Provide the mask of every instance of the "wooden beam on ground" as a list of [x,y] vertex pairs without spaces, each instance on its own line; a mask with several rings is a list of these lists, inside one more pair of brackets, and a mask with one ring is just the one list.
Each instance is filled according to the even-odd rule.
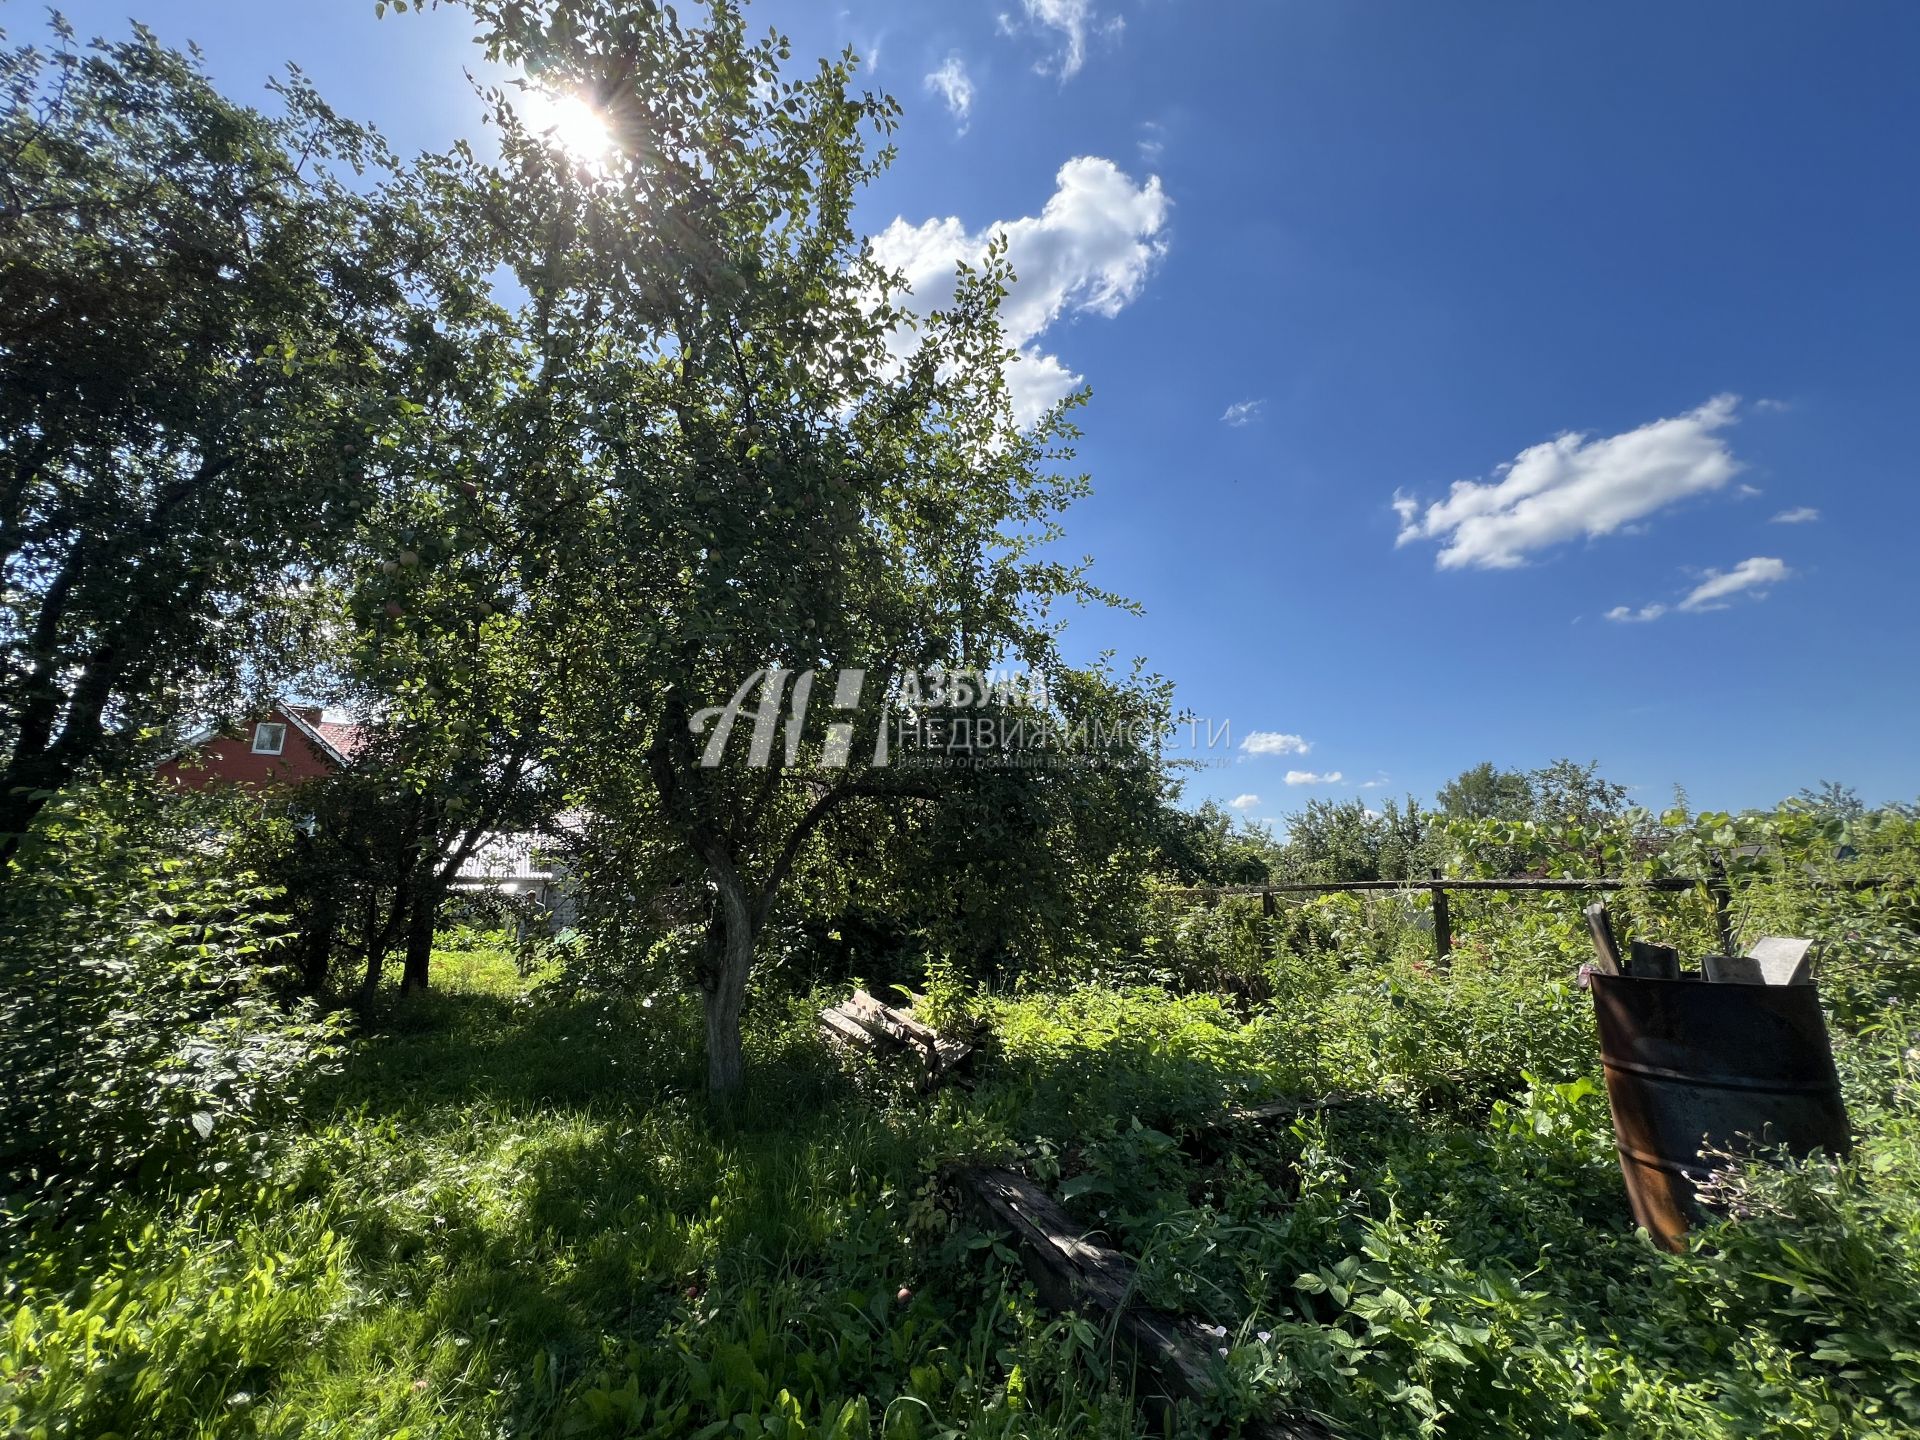
[[843,1041],[861,1049],[874,1050],[878,1048],[874,1033],[838,1007],[832,1007],[821,1012],[820,1020],[823,1031],[831,1038]]
[[1229,1109],[1223,1120],[1214,1122],[1209,1128],[1221,1128],[1233,1126],[1258,1126],[1295,1118],[1303,1114],[1314,1113],[1349,1105],[1355,1097],[1344,1095],[1330,1095],[1319,1097],[1288,1097]]
[[844,1007],[863,1023],[892,1037],[903,1044],[914,1046],[926,1052],[931,1052],[938,1037],[932,1029],[912,1019],[902,1012],[884,1004],[863,990],[856,988]]
[[1201,1159],[1217,1154],[1232,1131],[1255,1130],[1271,1125],[1290,1122],[1298,1117],[1344,1107],[1352,1103],[1355,1097],[1337,1094],[1318,1097],[1287,1097],[1245,1106],[1235,1106],[1192,1127],[1183,1138],[1183,1147]]
[[[948,1176],[985,1224],[1009,1236],[1043,1300],[1053,1309],[1077,1311],[1122,1342],[1141,1368],[1138,1398],[1158,1417],[1181,1401],[1206,1401],[1220,1391],[1212,1338],[1196,1323],[1136,1303],[1137,1275],[1133,1262],[1116,1250],[1089,1242],[1059,1204],[1026,1177],[1006,1170],[966,1167],[949,1169]],[[1250,1421],[1239,1433],[1261,1440],[1331,1440],[1332,1431],[1304,1416]]]
[[930,1087],[943,1079],[970,1054],[973,1047],[965,1042],[946,1038],[902,1010],[886,1005],[863,990],[856,990],[849,999],[820,1012],[821,1028],[830,1038],[879,1056],[902,1052],[912,1055],[923,1069],[923,1084]]

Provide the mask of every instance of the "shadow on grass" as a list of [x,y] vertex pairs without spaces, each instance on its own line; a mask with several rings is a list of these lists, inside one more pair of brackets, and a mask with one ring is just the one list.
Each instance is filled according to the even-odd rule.
[[[450,987],[392,997],[355,1039],[345,1063],[313,1093],[313,1114],[363,1111],[378,1117],[421,1117],[433,1111],[485,1102],[515,1109],[590,1108],[595,1114],[648,1111],[666,1100],[706,1109],[703,1026],[696,1002],[688,995],[645,1000],[609,996],[543,997]],[[847,1090],[844,1078],[812,1035],[787,1023],[780,1001],[751,1008],[745,1021],[749,1079],[740,1097],[710,1115],[715,1124],[752,1127],[763,1115],[785,1124],[795,1106],[831,1105]]]
[[[1236,1103],[1289,1093],[1280,1034],[1190,1001],[1072,1002],[1019,1019],[1004,1050],[983,1060],[975,1093],[904,1105],[878,1103],[843,1076],[797,1003],[764,999],[750,1020],[748,1088],[725,1113],[714,1114],[703,1095],[702,1028],[692,1000],[542,999],[453,987],[396,1002],[362,1040],[328,1096],[339,1121],[319,1144],[307,1184],[348,1239],[368,1300],[317,1366],[345,1414],[377,1412],[387,1429],[425,1423],[451,1406],[481,1431],[687,1434],[740,1413],[769,1413],[784,1389],[811,1415],[866,1395],[879,1403],[908,1392],[943,1407],[931,1354],[968,1352],[974,1332],[1006,1322],[979,1267],[938,1258],[914,1220],[916,1197],[932,1165],[989,1136],[1052,1136],[1069,1145],[1121,1134],[1132,1121],[1180,1136]],[[1376,1097],[1316,1121],[1312,1141],[1336,1153],[1356,1192],[1386,1207],[1412,1195],[1451,1230],[1518,1258],[1582,1218],[1543,1170],[1535,1193],[1515,1193],[1513,1159],[1486,1152],[1476,1130]],[[1237,1163],[1271,1175],[1276,1205],[1289,1206],[1306,1133],[1284,1125],[1238,1135],[1211,1162],[1170,1155],[1169,1203],[1190,1203],[1182,1176]],[[1437,1155],[1420,1176],[1406,1174],[1407,1157]]]
[[538,1435],[568,1430],[678,1434],[745,1411],[773,1413],[780,1389],[822,1416],[862,1395],[895,1393],[949,1334],[948,1318],[978,1309],[978,1296],[900,1305],[891,1297],[926,1267],[905,1215],[924,1151],[913,1115],[875,1110],[828,1064],[820,1046],[784,1034],[771,1014],[752,1027],[750,1081],[743,1096],[717,1116],[701,1096],[697,1017],[594,1002],[522,1006],[490,996],[444,994],[400,1015],[362,1049],[336,1087],[343,1117],[304,1188],[324,1202],[348,1240],[371,1298],[350,1329],[330,1342],[354,1414],[377,1410],[388,1428],[421,1422],[452,1390],[471,1398],[474,1429]]

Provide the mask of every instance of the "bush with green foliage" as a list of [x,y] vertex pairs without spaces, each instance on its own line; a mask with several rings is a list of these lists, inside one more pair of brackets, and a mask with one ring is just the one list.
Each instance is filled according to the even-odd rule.
[[0,1104],[0,1158],[15,1216],[31,1214],[141,1178],[235,1175],[258,1170],[269,1126],[335,1049],[339,1028],[307,1002],[283,999],[276,959],[286,939],[276,895],[238,862],[231,825],[240,816],[219,797],[164,794],[139,785],[100,786],[60,796],[44,810],[0,896],[0,1046],[8,1079]]

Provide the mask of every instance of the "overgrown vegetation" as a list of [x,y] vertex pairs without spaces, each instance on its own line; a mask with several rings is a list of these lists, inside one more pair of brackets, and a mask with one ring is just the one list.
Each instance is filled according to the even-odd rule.
[[[390,997],[301,1124],[279,1126],[263,1173],[238,1169],[126,1192],[83,1231],[43,1229],[11,1253],[1,1374],[9,1424],[23,1434],[520,1434],[1057,1435],[1145,1433],[1126,1369],[1094,1326],[1041,1310],[1012,1258],[961,1214],[937,1177],[951,1159],[1017,1164],[1060,1194],[1083,1223],[1142,1261],[1146,1299],[1220,1327],[1222,1401],[1179,1422],[1187,1433],[1279,1409],[1318,1413],[1347,1435],[1900,1435],[1920,1423],[1920,1318],[1913,1301],[1920,1232],[1912,916],[1897,903],[1812,888],[1792,865],[1746,882],[1744,914],[1825,938],[1837,1053],[1859,1146],[1850,1160],[1733,1169],[1723,1184],[1730,1217],[1673,1257],[1635,1235],[1625,1211],[1585,998],[1571,981],[1586,946],[1573,900],[1530,897],[1467,916],[1450,973],[1433,968],[1428,934],[1394,897],[1325,896],[1266,920],[1233,904],[1183,911],[1097,980],[983,993],[936,967],[937,1012],[990,1038],[975,1088],[932,1094],[833,1055],[813,1027],[819,997],[769,984],[748,1012],[748,1090],[725,1114],[703,1101],[699,1013],[680,990],[570,984],[557,957],[528,974],[514,948],[466,930],[438,958],[438,992]],[[1339,1093],[1346,1105],[1197,1149],[1193,1131],[1235,1101]],[[1913,822],[1871,815],[1841,834],[1881,867],[1916,873]],[[1634,930],[1686,939],[1705,925],[1693,897],[1648,896]],[[1263,996],[1188,988],[1191,976],[1258,970]],[[1828,841],[1829,827],[1791,810],[1759,824]]]
[[243,867],[249,817],[220,797],[160,796],[141,786],[113,786],[58,798],[42,813],[13,883],[0,888],[0,1033],[4,1033],[7,1081],[0,1099],[0,1175],[7,1189],[0,1219],[29,1222],[71,1210],[88,1211],[103,1193],[135,1182],[194,1181],[262,1170],[267,1129],[336,1049],[342,1026],[309,1000],[284,1001],[278,962],[288,941],[280,892]]

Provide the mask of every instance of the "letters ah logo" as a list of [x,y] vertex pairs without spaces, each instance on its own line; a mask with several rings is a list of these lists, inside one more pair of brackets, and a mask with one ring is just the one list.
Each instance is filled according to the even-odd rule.
[[[788,713],[782,736],[785,766],[796,766],[816,673],[812,670],[760,669],[749,675],[725,705],[704,708],[691,716],[690,729],[696,739],[712,727],[699,763],[704,769],[718,766],[733,732],[735,721],[756,683],[761,690],[748,752],[748,766],[761,769],[769,765],[783,707]],[[828,727],[819,761],[820,768],[844,769],[848,762],[855,728],[850,721],[836,721]],[[859,702],[867,674],[863,669],[839,669],[831,703],[834,709],[853,711]],[[882,768],[889,762],[885,725],[880,726],[872,764]],[[790,705],[784,705],[790,680],[792,684]]]

